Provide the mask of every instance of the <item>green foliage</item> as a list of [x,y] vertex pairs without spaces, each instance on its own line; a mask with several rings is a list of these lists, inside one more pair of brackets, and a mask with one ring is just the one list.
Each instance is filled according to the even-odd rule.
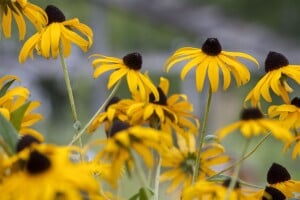
[[152,197],[154,193],[150,189],[142,187],[142,188],[139,189],[138,193],[137,193],[128,199],[131,200],[149,200],[148,195],[147,197],[147,193],[151,195],[151,197]]
[[15,152],[15,146],[17,142],[18,138],[18,134],[16,130],[10,122],[0,113],[0,135],[1,139],[0,140],[2,147],[6,150],[9,155],[13,155]]

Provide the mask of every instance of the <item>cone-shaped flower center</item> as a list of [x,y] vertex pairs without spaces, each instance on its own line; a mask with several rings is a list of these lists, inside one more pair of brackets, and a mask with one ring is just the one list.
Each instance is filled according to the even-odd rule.
[[[230,186],[231,178],[229,178],[225,180],[222,185],[227,188]],[[240,188],[240,184],[237,180],[234,186],[234,189],[239,189]]]
[[247,108],[249,109],[244,109],[241,114],[241,119],[243,120],[247,120],[258,119],[263,118],[263,114],[261,112],[258,108]]
[[142,57],[139,53],[135,52],[136,53],[131,53],[126,55],[126,56],[123,57],[123,61],[126,66],[131,69],[136,70],[140,70],[142,66]]
[[43,172],[50,168],[51,164],[50,160],[44,155],[36,151],[32,151],[34,152],[31,152],[29,158],[27,162],[26,169],[30,174],[38,174]]
[[285,56],[279,53],[270,51],[265,61],[265,71],[266,73],[273,70],[278,69],[285,66],[289,65],[289,62]]
[[110,105],[118,103],[120,100],[120,98],[116,96],[115,96],[111,98],[105,107],[105,111],[107,111],[107,109],[108,109]]
[[48,5],[45,10],[46,13],[48,17],[48,25],[54,22],[61,22],[65,21],[65,17],[62,11],[55,6],[51,5]]
[[292,99],[294,100],[291,101],[291,104],[296,106],[296,107],[300,108],[300,98],[296,97]]
[[112,137],[117,133],[119,132],[127,129],[130,128],[130,125],[127,123],[116,119],[116,121],[115,119],[108,134],[107,133],[107,137]]
[[286,198],[284,194],[282,192],[275,188],[271,187],[266,187],[265,189],[265,193],[267,193],[267,197],[264,196],[262,199],[263,200],[270,200],[270,198],[271,196],[271,199],[276,200],[285,200]]
[[222,50],[221,44],[219,42],[217,38],[208,38],[204,43],[202,46],[202,51],[208,55],[213,56],[217,56]]
[[152,103],[162,105],[167,105],[167,98],[163,91],[160,87],[157,87],[157,89],[159,93],[159,101],[155,101],[155,98],[153,93],[152,92],[149,96],[149,102]]
[[290,180],[292,178],[287,170],[287,169],[280,165],[274,162],[268,171],[267,176],[267,182],[270,184],[274,184]]
[[36,143],[40,143],[40,141],[36,138],[30,135],[24,135],[18,142],[16,146],[16,152],[20,152],[21,151],[25,148],[30,146],[31,144]]

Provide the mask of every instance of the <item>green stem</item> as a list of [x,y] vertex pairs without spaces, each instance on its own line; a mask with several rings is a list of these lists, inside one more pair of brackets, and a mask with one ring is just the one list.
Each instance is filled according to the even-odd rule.
[[223,173],[231,169],[245,160],[249,157],[257,150],[260,145],[264,143],[264,141],[272,134],[270,133],[269,133],[263,137],[250,152],[244,155],[244,157],[243,157],[228,167],[221,171],[216,174],[213,175],[206,179],[209,180],[210,180]]
[[196,182],[197,178],[199,175],[199,170],[198,170],[200,166],[200,160],[201,150],[203,145],[206,132],[207,123],[210,106],[211,105],[212,91],[211,87],[209,87],[209,91],[206,104],[205,110],[203,118],[202,127],[200,134],[200,140],[199,144],[198,149],[195,166],[192,182]]
[[63,54],[63,48],[61,44],[59,46],[59,52],[61,64],[63,70],[65,82],[69,99],[69,102],[71,107],[74,124],[73,125],[76,132],[78,132],[79,131],[81,127],[80,126],[80,122],[78,121],[78,117],[77,115],[75,103],[72,90],[70,79],[68,71]]
[[121,82],[121,81],[122,80],[118,81],[116,85],[114,87],[110,94],[104,102],[99,108],[96,112],[88,122],[72,140],[69,144],[70,145],[74,144],[74,142],[75,142],[79,139],[80,139],[83,134],[84,134],[87,129],[92,123],[95,119],[102,111],[113,96],[114,96],[118,89]]
[[138,160],[134,153],[133,153],[131,149],[130,150],[129,149],[130,153],[130,154],[133,160],[134,164],[137,174],[138,177],[141,183],[145,189],[146,199],[146,200],[150,200],[151,196],[148,189],[148,184],[142,169],[138,162]]
[[[225,200],[229,200],[230,199],[230,195],[233,190],[234,190],[236,183],[238,179],[241,166],[241,162],[239,162],[235,167],[233,174],[233,177],[232,175],[231,179],[225,198]],[[245,155],[248,147],[250,143],[250,139],[247,139],[246,144],[243,150],[240,158],[243,158]]]

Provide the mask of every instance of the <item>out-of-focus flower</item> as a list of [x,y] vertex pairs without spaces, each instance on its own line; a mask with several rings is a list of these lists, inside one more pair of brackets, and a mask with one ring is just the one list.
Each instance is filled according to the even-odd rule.
[[[172,140],[169,134],[150,128],[137,126],[131,127],[122,125],[125,122],[118,122],[113,125],[111,135],[107,140],[101,140],[97,143],[106,145],[97,154],[95,160],[101,163],[111,163],[111,170],[108,177],[109,178],[108,182],[114,186],[116,186],[117,181],[119,178],[124,167],[127,167],[128,170],[131,170],[133,166],[133,162],[137,162],[135,161],[133,154],[138,153],[144,161],[147,167],[152,168],[153,164],[153,150],[159,153],[167,150],[172,144]],[[122,126],[121,128],[117,126]]]
[[285,56],[279,53],[275,52],[269,52],[265,61],[265,70],[266,74],[260,79],[253,89],[249,92],[244,101],[250,101],[252,107],[260,106],[260,97],[262,96],[264,100],[268,102],[272,102],[272,98],[269,90],[271,89],[276,95],[281,97],[286,104],[290,102],[289,98],[288,93],[293,91],[291,87],[288,84],[287,80],[289,78],[300,84],[300,65],[290,65],[289,62]]
[[240,62],[237,58],[243,58],[251,61],[258,65],[258,63],[255,58],[245,53],[235,52],[223,51],[221,46],[217,38],[208,38],[203,44],[201,49],[197,48],[188,47],[184,47],[179,49],[167,60],[165,65],[168,72],[176,63],[189,60],[187,64],[183,68],[181,72],[181,79],[184,79],[187,74],[192,68],[196,68],[196,86],[197,90],[201,92],[203,88],[206,78],[206,74],[208,74],[208,78],[213,92],[217,92],[219,85],[219,71],[221,70],[223,77],[224,82],[223,85],[223,90],[226,90],[229,86],[231,82],[231,72],[235,79],[238,86],[240,86],[246,83],[250,80],[250,73],[246,66]]
[[[63,147],[47,144],[40,144],[38,140],[28,139],[28,135],[20,141],[27,144],[18,144],[18,153],[11,157],[7,158],[3,161],[7,172],[3,177],[0,185],[1,199],[6,200],[15,199],[13,200],[29,199],[33,200],[48,199],[55,199],[76,200],[89,199],[104,200],[99,193],[99,187],[98,183],[92,174],[89,167],[84,163],[70,159],[72,154],[78,150],[74,147]],[[24,190],[24,185],[27,188]]]
[[138,53],[130,53],[125,56],[121,59],[97,54],[93,55],[97,58],[91,63],[95,69],[94,74],[94,79],[100,76],[105,72],[113,70],[113,73],[109,77],[107,88],[109,89],[124,77],[126,77],[128,86],[130,92],[133,93],[139,92],[144,101],[145,100],[148,99],[148,95],[147,90],[153,93],[156,100],[160,99],[159,98],[159,94],[155,86],[147,75],[140,72],[142,65],[142,56]]
[[[184,139],[179,136],[178,143],[178,147],[174,146],[169,150],[162,155],[162,165],[165,169],[160,178],[161,181],[170,181],[171,183],[166,192],[171,192],[181,185],[185,188],[191,185],[193,175],[195,171],[195,166],[197,155],[196,144],[194,135],[190,134],[189,140]],[[224,148],[219,144],[214,143],[204,146],[200,155],[199,176],[197,179],[204,179],[217,173],[211,168],[214,166],[224,164],[229,161],[229,157],[224,154]]]
[[11,36],[11,28],[13,19],[14,19],[18,28],[19,32],[19,39],[22,40],[24,39],[26,32],[26,25],[24,17],[25,15],[29,21],[35,26],[37,30],[41,30],[41,28],[47,24],[47,15],[43,9],[34,4],[33,4],[26,0],[3,0],[1,1],[0,2],[0,13],[1,25],[3,33],[6,38],[10,38]]
[[218,130],[216,134],[222,139],[223,138],[230,133],[238,129],[239,129],[243,136],[247,137],[248,138],[259,135],[260,134],[266,134],[270,131],[274,137],[284,142],[290,142],[293,138],[292,134],[291,134],[287,128],[283,127],[279,121],[276,121],[271,119],[263,118],[263,114],[261,112],[258,108],[248,108],[243,110],[241,116],[241,120],[233,123]]
[[33,51],[36,50],[38,54],[39,54],[46,58],[56,58],[61,50],[64,57],[70,56],[71,52],[71,44],[73,43],[80,47],[83,51],[87,51],[91,46],[93,42],[93,33],[90,27],[82,23],[76,18],[66,20],[64,15],[56,6],[49,5],[45,10],[47,14],[48,18],[48,24],[28,39],[23,46],[20,52],[19,57],[19,62],[24,63],[29,55],[33,60]]

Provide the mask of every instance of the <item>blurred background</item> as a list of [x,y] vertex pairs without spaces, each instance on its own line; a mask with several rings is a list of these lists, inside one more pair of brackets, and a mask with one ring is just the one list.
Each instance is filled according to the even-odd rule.
[[[185,81],[179,81],[180,64],[172,68],[171,72],[167,74],[163,69],[163,65],[166,59],[177,49],[184,46],[200,47],[207,38],[214,37],[218,38],[224,50],[244,52],[254,56],[259,62],[262,68],[258,69],[251,63],[245,62],[253,74],[250,83],[245,86],[238,88],[233,84],[227,92],[221,91],[213,95],[212,104],[207,133],[212,135],[218,128],[238,120],[245,96],[264,73],[264,60],[270,50],[284,54],[292,64],[300,64],[300,12],[300,1],[294,0],[268,0],[264,1],[256,0],[249,1],[229,0],[87,0],[51,0],[45,1],[31,0],[44,9],[48,4],[52,4],[60,8],[68,19],[75,17],[92,28],[94,32],[94,43],[91,49],[86,53],[81,52],[76,46],[72,48],[72,56],[66,59],[69,69],[80,121],[84,125],[106,98],[109,93],[106,89],[107,75],[94,80],[90,55],[97,53],[121,58],[128,53],[139,52],[143,55],[143,69],[149,71],[151,77],[157,84],[160,76],[168,77],[171,82],[171,93],[186,93],[194,106],[195,113],[201,120],[206,100],[206,89],[200,94],[196,92],[193,72],[189,73]],[[18,33],[14,27],[14,35],[8,40],[3,37],[0,43],[1,76],[5,74],[12,74],[20,76],[23,85],[31,89],[31,99],[41,101],[42,104],[38,111],[44,115],[44,120],[37,125],[37,129],[45,135],[47,141],[62,144],[68,143],[73,136],[72,119],[61,68],[59,60],[46,60],[38,56],[22,65],[18,63],[18,54],[25,41],[18,41]],[[293,161],[290,157],[290,151],[282,155],[282,144],[270,138],[242,167],[242,177],[247,181],[253,181],[264,186],[267,170],[274,161],[288,167],[294,179],[300,179],[299,166],[299,161]],[[236,133],[226,137],[223,144],[233,159],[237,158],[245,141]],[[35,32],[28,22],[28,29],[26,37],[30,37]],[[104,137],[103,130],[97,130],[93,137],[97,138]],[[128,94],[120,92],[118,96],[125,96]],[[276,97],[275,102],[281,103]],[[253,145],[260,139],[256,138]]]

